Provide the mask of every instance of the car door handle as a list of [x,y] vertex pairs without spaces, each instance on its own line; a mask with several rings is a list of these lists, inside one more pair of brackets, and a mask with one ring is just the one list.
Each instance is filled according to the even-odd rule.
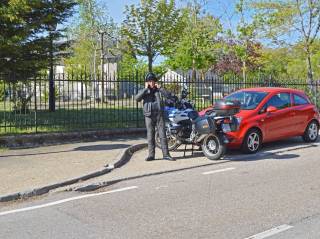
[[290,115],[291,116],[295,116],[297,114],[295,112],[291,112]]

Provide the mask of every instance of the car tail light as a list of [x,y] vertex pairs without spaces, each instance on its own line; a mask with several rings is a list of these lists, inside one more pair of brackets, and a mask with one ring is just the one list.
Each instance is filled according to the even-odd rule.
[[227,119],[224,119],[223,123],[226,124],[230,124],[231,122],[230,118],[225,118]]

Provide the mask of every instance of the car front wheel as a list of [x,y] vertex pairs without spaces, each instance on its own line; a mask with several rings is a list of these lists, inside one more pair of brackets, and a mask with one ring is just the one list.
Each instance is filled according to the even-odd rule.
[[306,142],[313,142],[317,141],[319,133],[319,125],[314,121],[313,121],[309,123],[305,131],[303,136],[303,140]]
[[241,150],[242,150],[242,152],[249,154],[253,154],[257,152],[260,148],[261,147],[262,139],[260,131],[257,129],[250,129],[247,133],[244,139]]

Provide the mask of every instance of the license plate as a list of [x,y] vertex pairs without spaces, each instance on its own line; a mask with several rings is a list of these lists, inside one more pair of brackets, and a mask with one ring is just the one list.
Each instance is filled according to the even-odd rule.
[[228,124],[223,124],[222,127],[222,129],[224,133],[232,131],[231,130],[230,125]]

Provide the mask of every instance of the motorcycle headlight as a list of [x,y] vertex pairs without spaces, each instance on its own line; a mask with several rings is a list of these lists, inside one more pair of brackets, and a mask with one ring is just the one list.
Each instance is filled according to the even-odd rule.
[[242,121],[242,117],[236,117],[236,118],[238,125],[240,125]]

